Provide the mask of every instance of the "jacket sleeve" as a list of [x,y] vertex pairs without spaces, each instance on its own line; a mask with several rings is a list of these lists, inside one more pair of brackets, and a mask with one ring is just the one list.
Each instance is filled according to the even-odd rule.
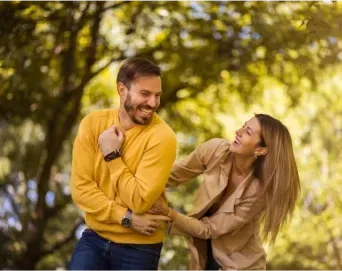
[[125,164],[121,157],[106,163],[110,171],[110,177],[116,192],[122,200],[134,213],[138,214],[145,213],[156,201],[165,189],[169,174],[176,155],[176,139],[175,134],[167,129],[160,129],[153,133],[137,169],[134,175]]
[[202,239],[216,239],[222,235],[238,230],[241,227],[252,220],[261,213],[264,207],[262,201],[258,200],[256,196],[252,196],[242,200],[235,208],[234,212],[222,212],[209,217],[205,217],[198,219],[177,213],[170,229],[170,234],[188,237],[196,237]]
[[180,161],[175,164],[172,168],[168,182],[168,187],[174,187],[186,182],[198,176],[203,173],[206,169],[208,163],[211,159],[219,145],[221,144],[222,140],[217,138],[214,138],[204,143],[199,146],[191,153],[187,157]]
[[88,115],[82,120],[74,143],[73,150],[72,173],[72,197],[77,206],[83,211],[90,214],[100,222],[105,223],[120,223],[125,214],[128,209],[119,205],[113,200],[109,199],[98,186],[94,179],[95,139],[92,133],[92,124],[91,117]]

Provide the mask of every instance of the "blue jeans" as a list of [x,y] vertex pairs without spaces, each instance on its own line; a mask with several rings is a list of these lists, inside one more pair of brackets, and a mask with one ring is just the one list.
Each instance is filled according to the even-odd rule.
[[158,270],[158,264],[163,243],[153,244],[121,244],[112,242],[101,237],[95,232],[87,228],[82,234],[82,238],[78,241],[68,267],[69,270]]

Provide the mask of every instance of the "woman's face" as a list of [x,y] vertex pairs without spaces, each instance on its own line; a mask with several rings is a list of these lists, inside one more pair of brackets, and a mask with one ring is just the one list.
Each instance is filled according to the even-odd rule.
[[257,148],[259,147],[259,144],[261,140],[261,129],[260,124],[256,117],[253,117],[244,124],[243,127],[237,130],[235,139],[230,146],[230,151],[234,153],[239,154],[243,156],[254,156]]

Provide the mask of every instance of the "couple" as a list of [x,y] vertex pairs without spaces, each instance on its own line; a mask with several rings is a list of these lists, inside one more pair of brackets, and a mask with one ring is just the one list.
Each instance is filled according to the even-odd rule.
[[[231,143],[223,139],[212,139],[199,146],[185,159],[174,164],[176,153],[176,138],[174,132],[155,112],[160,103],[161,87],[160,68],[148,60],[132,58],[125,61],[119,71],[117,78],[117,87],[120,97],[120,108],[99,111],[89,114],[82,120],[74,143],[72,171],[72,196],[75,203],[85,214],[85,220],[88,227],[77,244],[69,264],[71,270],[109,269],[116,270],[157,270],[166,224],[169,223],[168,233],[187,237],[191,257],[190,269],[214,270],[265,269],[266,263],[266,254],[262,247],[261,237],[274,241],[280,229],[288,220],[293,212],[300,188],[299,178],[290,135],[287,128],[279,121],[267,115],[257,114],[236,131],[235,140]],[[165,186],[177,186],[203,174],[204,180],[200,186],[191,212],[186,216],[168,207],[165,192]]]

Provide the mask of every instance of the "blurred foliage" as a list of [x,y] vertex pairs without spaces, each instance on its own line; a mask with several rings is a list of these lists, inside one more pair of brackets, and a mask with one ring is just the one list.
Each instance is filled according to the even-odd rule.
[[[163,68],[163,96],[159,113],[175,131],[179,142],[178,159],[193,150],[196,145],[212,137],[226,137],[232,139],[235,129],[256,112],[265,112],[283,120],[292,133],[303,189],[292,224],[282,232],[274,246],[267,246],[269,269],[342,269],[341,198],[341,161],[342,113],[341,50],[342,4],[338,2],[182,2],[136,2],[124,1],[102,2],[15,2],[0,2],[0,142],[0,269],[48,269],[65,268],[76,240],[84,228],[82,216],[71,201],[69,185],[72,143],[81,117],[95,109],[118,106],[115,82],[116,73],[121,60],[131,56],[147,57],[157,63]],[[179,237],[167,237],[160,263],[160,269],[186,269],[188,252],[184,239]],[[182,187],[167,191],[174,207],[184,212],[190,210],[194,192],[201,180],[199,178]]]

